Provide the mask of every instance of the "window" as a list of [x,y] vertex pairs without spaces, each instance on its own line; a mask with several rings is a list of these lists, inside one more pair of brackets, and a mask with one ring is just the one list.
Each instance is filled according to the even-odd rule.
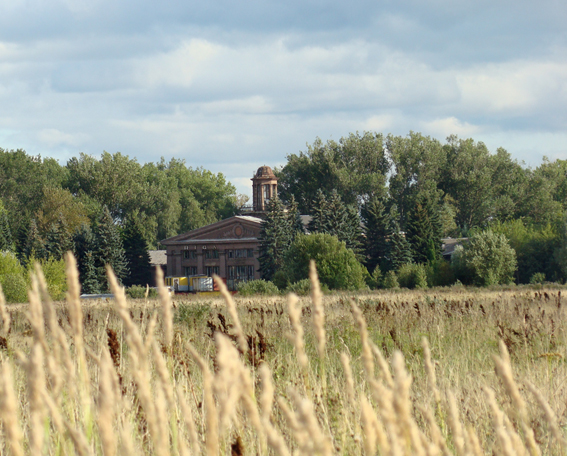
[[184,259],[196,259],[197,257],[196,251],[194,250],[185,250],[184,249],[183,254]]
[[253,258],[254,254],[253,256],[253,249],[247,249],[247,257],[249,258]]
[[205,258],[208,259],[218,259],[219,257],[219,251],[216,249],[213,249],[209,250],[205,250]]
[[228,250],[227,253],[227,257],[229,258],[233,258],[234,256],[233,250]]
[[197,275],[197,267],[195,266],[191,266],[189,267],[185,267],[185,276],[188,276]]
[[233,258],[254,258],[253,249],[236,249],[234,250],[229,250],[228,253],[228,258],[232,259]]
[[210,277],[214,274],[218,275],[219,273],[219,266],[208,266],[204,269],[206,269],[206,275]]
[[270,200],[270,185],[268,184],[269,185],[264,185],[264,201],[267,202]]

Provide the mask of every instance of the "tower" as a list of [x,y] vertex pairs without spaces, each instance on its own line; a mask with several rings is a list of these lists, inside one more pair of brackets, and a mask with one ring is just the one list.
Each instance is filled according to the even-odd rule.
[[266,166],[261,166],[252,179],[253,193],[253,213],[261,213],[266,211],[268,201],[277,196],[277,178],[270,167]]

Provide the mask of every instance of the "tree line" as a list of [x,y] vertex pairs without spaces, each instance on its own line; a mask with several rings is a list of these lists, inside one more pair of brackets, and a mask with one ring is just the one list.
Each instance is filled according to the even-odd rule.
[[[384,135],[380,133],[353,133],[338,141],[318,139],[303,152],[288,155],[286,165],[274,170],[279,179],[279,196],[282,206],[292,204],[299,213],[312,215],[309,232],[331,234],[344,243],[368,270],[367,283],[384,285],[411,284],[446,285],[458,281],[483,285],[513,281],[523,284],[532,281],[563,281],[567,280],[566,227],[567,189],[567,161],[546,159],[535,170],[516,160],[502,147],[491,153],[483,142],[449,136],[445,143],[412,131],[406,136]],[[468,238],[457,251],[453,265],[441,260],[442,238]],[[267,231],[262,239],[266,251],[272,241]],[[279,256],[284,259],[286,248],[279,249]],[[277,280],[276,271],[266,276]],[[487,261],[486,252],[492,252],[493,258]]]
[[105,265],[110,264],[125,285],[145,284],[150,281],[148,250],[158,248],[160,240],[235,215],[243,201],[232,184],[220,173],[216,174],[202,168],[191,168],[179,159],[142,164],[120,153],[103,153],[99,158],[84,154],[71,158],[64,166],[51,158],[29,155],[23,150],[0,150],[0,251],[12,252],[24,267],[32,260],[60,260],[67,250],[73,251],[78,260],[83,290],[89,293],[106,290]]

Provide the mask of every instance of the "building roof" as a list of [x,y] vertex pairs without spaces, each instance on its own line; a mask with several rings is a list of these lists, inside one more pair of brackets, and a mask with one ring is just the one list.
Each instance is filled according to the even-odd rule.
[[259,218],[251,216],[234,216],[215,223],[184,233],[178,235],[161,241],[161,245],[171,245],[193,243],[201,243],[211,241],[225,242],[238,241],[246,241],[257,240],[263,220]]
[[167,263],[166,250],[150,250],[148,251],[150,258],[150,264],[153,265],[166,265]]
[[468,238],[446,238],[442,240],[442,255],[451,257],[453,254],[457,246],[468,242]]
[[257,178],[266,178],[275,179],[276,177],[273,172],[271,168],[268,166],[261,166],[257,171],[254,177]]

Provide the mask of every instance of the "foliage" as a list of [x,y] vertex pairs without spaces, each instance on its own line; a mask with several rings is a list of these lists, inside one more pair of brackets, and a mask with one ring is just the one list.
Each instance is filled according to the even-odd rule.
[[96,294],[100,293],[100,288],[99,275],[96,268],[94,256],[92,251],[88,250],[85,254],[83,264],[82,262],[83,270],[79,272],[79,277],[81,284],[82,292],[86,294]]
[[309,235],[298,235],[286,253],[284,271],[288,276],[291,283],[308,278],[309,262],[313,258],[317,266],[320,282],[330,289],[355,290],[365,287],[365,268],[358,262],[352,250],[348,249],[344,242],[339,241],[337,237],[322,232]]
[[401,287],[410,289],[419,288],[428,288],[426,268],[423,264],[408,263],[401,266],[396,273],[400,288]]
[[[126,288],[125,291],[128,296],[133,299],[139,299],[150,298],[152,299],[157,297],[158,293],[157,289],[146,286],[137,285],[133,285]],[[147,296],[146,295],[147,292]]]
[[443,259],[439,259],[426,265],[427,281],[428,284],[433,287],[436,286],[449,286],[453,284],[456,280],[455,273],[452,267],[451,268],[451,263]]
[[472,280],[476,285],[485,286],[497,284],[506,284],[512,282],[517,265],[516,254],[510,245],[508,239],[502,234],[497,234],[490,230],[487,230],[471,238],[469,243],[465,246],[464,255],[464,259],[466,266],[472,273]]
[[281,294],[278,288],[273,282],[261,279],[257,280],[253,280],[245,282],[238,283],[238,293],[243,296],[262,295],[268,295],[272,296]]
[[27,272],[12,252],[4,251],[6,252],[0,252],[0,283],[7,302],[22,303],[27,301],[28,276]]
[[0,199],[0,251],[9,251],[14,252],[15,248],[11,230],[8,218],[8,214]]
[[320,189],[326,194],[330,194],[333,190],[337,191],[341,199],[348,205],[357,205],[375,195],[381,195],[385,193],[386,176],[389,170],[389,164],[382,134],[367,132],[361,134],[357,132],[339,140],[338,142],[331,140],[324,144],[318,137],[312,145],[307,145],[307,151],[299,154],[291,154],[287,156],[287,164],[281,169],[276,169],[275,172],[279,180],[278,186],[280,198],[287,203],[293,194],[302,213],[308,213],[316,208],[313,204]]
[[122,235],[125,258],[127,262],[129,270],[129,274],[124,280],[125,286],[140,285],[148,285],[151,281],[151,266],[147,243],[143,237],[142,232],[134,218],[128,218],[125,225]]
[[389,213],[386,208],[384,199],[376,197],[372,197],[364,206],[361,213],[364,224],[364,231],[366,262],[367,269],[374,271],[377,267],[388,268],[390,255],[389,240],[391,240],[392,230],[392,225]]
[[367,285],[372,289],[378,289],[383,287],[383,283],[384,279],[380,266],[376,266],[373,271],[371,275],[369,274],[366,279]]
[[66,277],[65,262],[62,258],[58,259],[51,257],[47,259],[36,259],[32,257],[29,260],[27,268],[29,274],[34,271],[35,265],[38,264],[41,268],[43,272],[50,297],[55,301],[64,299],[67,289],[67,282]]
[[390,230],[391,235],[389,237],[387,246],[388,252],[388,256],[386,265],[386,269],[391,269],[396,270],[403,264],[409,263],[413,261],[413,258],[410,245],[404,233],[401,232],[400,227],[396,218],[397,214],[395,205],[391,211],[390,221],[391,225]]
[[536,273],[534,273],[530,279],[530,284],[544,284],[546,278],[544,273],[540,272]]
[[259,240],[260,244],[259,249],[259,258],[261,275],[264,280],[271,280],[277,272],[283,267],[284,256],[292,241],[294,236],[294,231],[290,219],[284,209],[282,202],[277,198],[273,198],[268,203],[266,216],[262,223]]
[[425,263],[435,261],[439,258],[441,251],[441,227],[439,221],[439,217],[437,204],[427,194],[421,194],[416,200],[414,208],[408,215],[406,235],[411,248],[412,256],[416,263]]
[[347,247],[353,251],[359,259],[362,259],[362,232],[360,220],[356,207],[345,205],[337,191],[334,189],[328,197],[320,190],[317,193],[316,201],[314,203],[314,210],[309,227],[310,233],[325,233],[335,236],[341,241],[345,242]]
[[97,249],[95,256],[95,263],[98,271],[99,283],[106,284],[106,266],[110,265],[119,281],[123,281],[128,276],[129,270],[121,237],[118,228],[111,217],[109,210],[105,207],[102,214],[97,221],[95,232]]
[[383,282],[383,287],[386,289],[392,289],[399,288],[399,284],[397,276],[395,271],[394,270],[390,270],[385,274]]

